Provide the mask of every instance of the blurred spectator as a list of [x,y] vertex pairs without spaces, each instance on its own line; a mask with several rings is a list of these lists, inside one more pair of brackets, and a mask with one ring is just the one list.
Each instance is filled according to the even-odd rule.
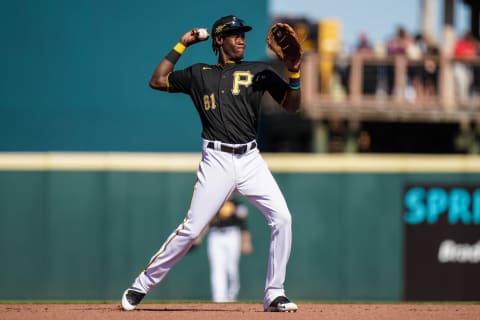
[[[387,54],[390,56],[403,55],[407,56],[407,49],[411,44],[414,41],[403,26],[397,26],[396,32],[394,36],[388,40],[387,45]],[[386,70],[387,80],[388,93],[391,94],[393,93],[394,83],[394,65],[389,65]],[[411,48],[410,51],[414,51]]]
[[398,26],[395,35],[390,39],[389,40],[387,44],[387,51],[388,55],[396,55],[400,54],[405,55],[407,52],[407,48],[412,41],[411,37],[409,35],[406,30],[403,26]]
[[454,56],[457,60],[453,64],[456,88],[456,94],[461,103],[469,98],[473,81],[473,67],[469,60],[475,58],[477,55],[477,45],[476,40],[470,32],[466,32],[463,36],[457,40],[454,46]]
[[437,94],[438,71],[439,64],[438,59],[440,55],[440,51],[437,44],[431,35],[427,33],[423,35],[423,42],[424,64],[423,84],[424,86],[424,97],[431,97]]
[[407,69],[406,99],[411,101],[416,100],[421,100],[423,97],[424,86],[423,85],[423,78],[424,70],[422,60],[424,52],[423,50],[424,46],[424,39],[421,34],[417,34],[417,35],[406,43],[406,52],[409,62]]
[[[363,94],[368,95],[375,95],[377,88],[378,77],[379,71],[377,65],[368,64],[368,62],[363,65],[363,86],[362,90]],[[372,44],[366,32],[361,32],[358,36],[357,42],[355,48],[355,52],[360,54],[367,55],[373,55],[374,53]]]
[[407,56],[409,60],[407,90],[413,87],[414,91],[414,96],[416,101],[421,101],[426,97],[431,97],[436,95],[436,91],[438,75],[438,64],[439,50],[433,38],[428,34],[422,34],[420,33],[415,36],[413,41],[407,43]]
[[360,53],[372,54],[373,52],[373,48],[368,36],[367,33],[363,32],[361,32],[358,37],[357,43],[355,48],[355,52]]
[[358,135],[357,141],[358,147],[358,152],[361,153],[366,153],[371,152],[371,137],[369,132],[365,130],[361,130]]

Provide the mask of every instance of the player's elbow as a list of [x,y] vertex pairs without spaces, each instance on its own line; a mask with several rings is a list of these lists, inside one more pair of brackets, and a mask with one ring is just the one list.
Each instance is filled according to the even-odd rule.
[[164,91],[168,91],[168,86],[169,88],[168,81],[168,76],[163,74],[156,75],[154,74],[151,78],[149,82],[149,85],[152,89]]
[[164,90],[162,82],[159,79],[153,78],[149,80],[149,87],[156,90]]

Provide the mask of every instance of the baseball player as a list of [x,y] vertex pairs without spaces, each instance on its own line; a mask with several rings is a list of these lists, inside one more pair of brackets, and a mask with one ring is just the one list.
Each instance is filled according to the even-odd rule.
[[223,205],[212,220],[209,228],[205,230],[199,238],[194,241],[194,246],[199,246],[203,240],[204,235],[208,233],[207,242],[207,250],[210,267],[210,277],[212,296],[212,300],[217,303],[232,302],[237,301],[237,297],[240,289],[240,275],[239,271],[240,257],[242,254],[247,255],[252,252],[251,236],[248,228],[247,217],[249,208],[232,195]]
[[182,70],[174,70],[175,64],[189,46],[206,40],[198,28],[194,28],[183,35],[175,46],[161,61],[154,71],[149,84],[153,89],[175,93],[180,92],[190,96],[200,117],[202,125],[202,154],[189,210],[185,218],[153,256],[146,267],[134,280],[130,287],[124,291],[121,301],[124,310],[133,310],[150,291],[161,282],[170,270],[189,250],[193,242],[208,225],[222,205],[234,191],[240,193],[261,211],[271,229],[270,246],[264,294],[263,309],[270,312],[293,312],[299,308],[287,298],[284,287],[287,263],[289,259],[292,239],[291,226],[291,215],[283,195],[257,147],[256,138],[261,99],[266,90],[287,112],[296,113],[300,107],[300,74],[301,56],[294,59],[285,59],[284,63],[289,73],[289,81],[284,80],[268,63],[243,61],[246,44],[245,33],[253,29],[236,16],[230,15],[216,20],[211,31],[213,52],[219,57],[216,64],[197,63]]

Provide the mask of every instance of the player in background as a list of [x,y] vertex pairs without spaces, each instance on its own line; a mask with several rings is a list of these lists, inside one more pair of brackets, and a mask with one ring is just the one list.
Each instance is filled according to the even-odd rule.
[[217,303],[232,302],[237,301],[237,297],[240,289],[240,259],[241,255],[249,255],[252,251],[251,235],[248,229],[247,217],[249,208],[232,195],[224,204],[217,213],[207,229],[203,232],[201,236],[194,241],[194,246],[199,246],[207,233],[207,251],[210,269],[210,280],[212,296],[212,300]]
[[264,294],[263,309],[270,312],[294,312],[299,307],[287,298],[284,287],[287,265],[290,255],[292,238],[291,225],[291,215],[283,195],[257,147],[256,137],[262,95],[267,91],[287,112],[296,113],[300,107],[300,73],[301,57],[284,61],[289,73],[289,81],[284,80],[268,63],[243,61],[246,44],[245,33],[253,29],[237,17],[230,15],[219,19],[212,25],[212,50],[218,55],[217,63],[212,65],[201,63],[195,64],[182,70],[174,70],[175,64],[188,47],[206,39],[200,36],[199,28],[194,28],[183,35],[180,40],[155,69],[149,84],[155,90],[184,93],[191,97],[202,123],[202,154],[189,210],[184,220],[168,238],[122,296],[121,304],[124,310],[133,310],[148,293],[162,281],[169,271],[189,250],[194,242],[232,193],[237,192],[244,196],[263,213],[271,230],[270,245]]

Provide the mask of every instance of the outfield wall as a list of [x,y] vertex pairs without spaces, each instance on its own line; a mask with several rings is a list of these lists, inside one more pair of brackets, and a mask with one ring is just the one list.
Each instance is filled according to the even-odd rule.
[[[183,219],[188,208],[200,154],[65,153],[2,153],[0,157],[0,280],[1,286],[0,299],[117,299],[170,233]],[[404,230],[402,201],[404,186],[415,184],[474,184],[480,181],[480,161],[477,157],[289,155],[265,155],[267,160],[286,197],[293,216],[294,241],[286,285],[289,294],[296,299],[329,300],[403,300],[405,291],[404,266]],[[150,299],[209,299],[208,262],[204,245],[190,253],[173,269],[162,285],[151,292]],[[257,210],[251,206],[250,220],[254,249],[253,254],[242,259],[241,266],[242,287],[239,299],[257,300],[262,298],[269,234],[265,220]]]

